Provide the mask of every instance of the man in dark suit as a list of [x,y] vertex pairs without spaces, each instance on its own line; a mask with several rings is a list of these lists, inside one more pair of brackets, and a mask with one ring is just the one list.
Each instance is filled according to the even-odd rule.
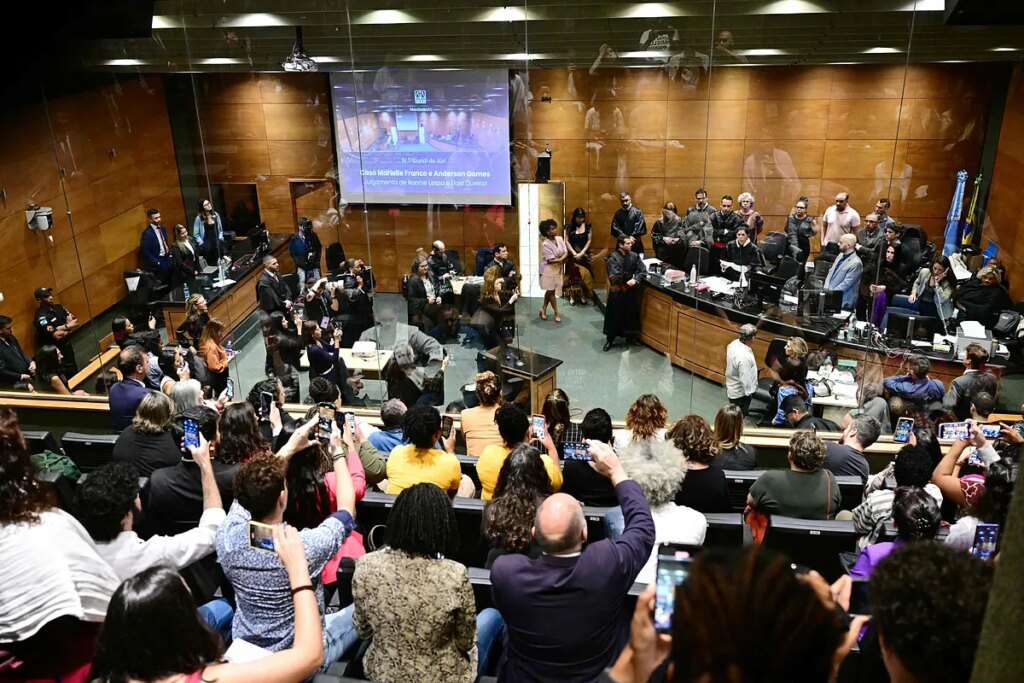
[[282,281],[279,274],[280,266],[277,258],[272,255],[266,255],[263,260],[265,269],[258,280],[256,288],[260,308],[268,314],[277,311],[285,313],[292,307],[291,293],[286,283]]
[[141,346],[133,344],[123,349],[119,354],[117,366],[123,379],[109,388],[108,396],[113,432],[119,433],[129,426],[143,397],[150,391],[144,384],[149,371],[149,359],[147,353]]
[[506,622],[504,654],[498,668],[498,680],[594,681],[612,664],[627,642],[630,610],[626,605],[627,593],[653,550],[656,526],[639,484],[628,479],[611,446],[592,440],[590,450],[596,469],[612,481],[625,519],[624,533],[615,541],[602,540],[584,547],[588,529],[578,500],[562,492],[548,497],[537,510],[533,534],[544,553],[536,559],[520,554],[504,555],[495,560],[491,573],[493,600]]
[[516,271],[515,262],[510,258],[508,246],[502,242],[497,242],[494,246],[494,259],[488,264],[488,268],[493,267],[500,267],[507,291],[518,291],[520,279]]
[[162,218],[159,210],[152,208],[147,211],[148,223],[141,236],[140,249],[143,258],[149,270],[152,270],[161,282],[168,282],[173,264],[173,258],[166,231],[162,224]]
[[782,428],[800,430],[808,430],[834,432],[839,432],[843,430],[834,421],[818,417],[808,412],[808,407],[804,399],[797,394],[792,394],[785,397],[780,405],[786,424],[778,426]]
[[20,389],[30,389],[32,376],[35,370],[35,362],[25,354],[13,333],[12,320],[9,316],[0,315],[0,387]]

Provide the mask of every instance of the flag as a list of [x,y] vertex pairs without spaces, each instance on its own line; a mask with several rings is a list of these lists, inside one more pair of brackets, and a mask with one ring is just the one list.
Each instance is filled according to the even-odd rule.
[[974,181],[972,198],[965,223],[961,242],[961,246],[971,246],[975,243],[976,232],[975,228],[976,220],[976,211],[982,180],[982,175],[980,171]]
[[947,218],[947,222],[944,235],[943,255],[948,256],[958,251],[960,243],[960,222],[965,186],[968,175],[967,170],[959,170],[957,174],[957,184],[955,188]]

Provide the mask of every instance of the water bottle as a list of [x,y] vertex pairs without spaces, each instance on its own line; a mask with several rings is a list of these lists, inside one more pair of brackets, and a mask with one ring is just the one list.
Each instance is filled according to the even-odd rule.
[[819,371],[819,375],[824,378],[828,378],[831,374],[833,369],[831,357],[830,356],[826,356],[825,360]]
[[232,341],[228,340],[225,345],[225,349],[228,355],[230,355],[233,353],[232,348]]
[[187,300],[190,296],[190,290],[188,285],[186,281],[184,284],[183,282],[183,290],[184,298]]
[[692,287],[698,285],[697,278],[697,271],[695,263],[691,268],[689,277],[689,281]]
[[745,275],[745,271],[741,271],[740,275],[739,284],[740,289],[747,289],[747,280]]

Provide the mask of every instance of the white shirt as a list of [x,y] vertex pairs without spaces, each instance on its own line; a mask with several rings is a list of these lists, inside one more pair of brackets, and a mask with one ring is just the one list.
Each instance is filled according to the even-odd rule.
[[216,532],[226,517],[226,512],[221,508],[205,509],[200,519],[198,527],[174,536],[156,536],[144,541],[133,531],[123,531],[113,541],[97,544],[97,549],[101,557],[108,562],[120,579],[124,580],[154,566],[164,566],[175,569],[180,569],[207,555],[215,550]]
[[823,246],[831,242],[838,243],[841,236],[845,234],[852,234],[860,225],[861,221],[858,212],[849,205],[844,212],[838,212],[834,204],[824,211],[822,218],[823,229],[821,240]]
[[751,348],[738,339],[728,343],[725,372],[727,395],[728,399],[737,399],[752,395],[757,390],[757,365]]
[[89,534],[71,515],[61,509],[50,509],[39,514],[38,522],[31,524],[0,524],[0,612],[0,642],[20,641],[32,636],[46,624],[60,616],[71,616],[84,621],[100,623],[104,620],[110,599],[120,582],[113,570],[100,556]]
[[697,546],[702,546],[706,536],[707,522],[703,514],[691,508],[670,502],[657,507],[652,507],[651,512],[656,528],[656,536],[654,548],[650,556],[638,575],[636,581],[645,584],[653,584],[656,578],[657,558],[658,545],[662,543],[673,543]]

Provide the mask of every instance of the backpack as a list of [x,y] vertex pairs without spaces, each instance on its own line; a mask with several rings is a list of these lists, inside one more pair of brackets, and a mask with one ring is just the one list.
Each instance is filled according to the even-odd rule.
[[31,456],[31,462],[38,472],[50,472],[62,475],[76,484],[81,476],[81,472],[77,466],[68,456],[48,450],[42,452]]
[[1000,338],[1007,338],[1016,337],[1017,331],[1022,318],[1021,314],[1011,310],[1003,310],[999,315],[998,319],[993,328],[994,335]]

